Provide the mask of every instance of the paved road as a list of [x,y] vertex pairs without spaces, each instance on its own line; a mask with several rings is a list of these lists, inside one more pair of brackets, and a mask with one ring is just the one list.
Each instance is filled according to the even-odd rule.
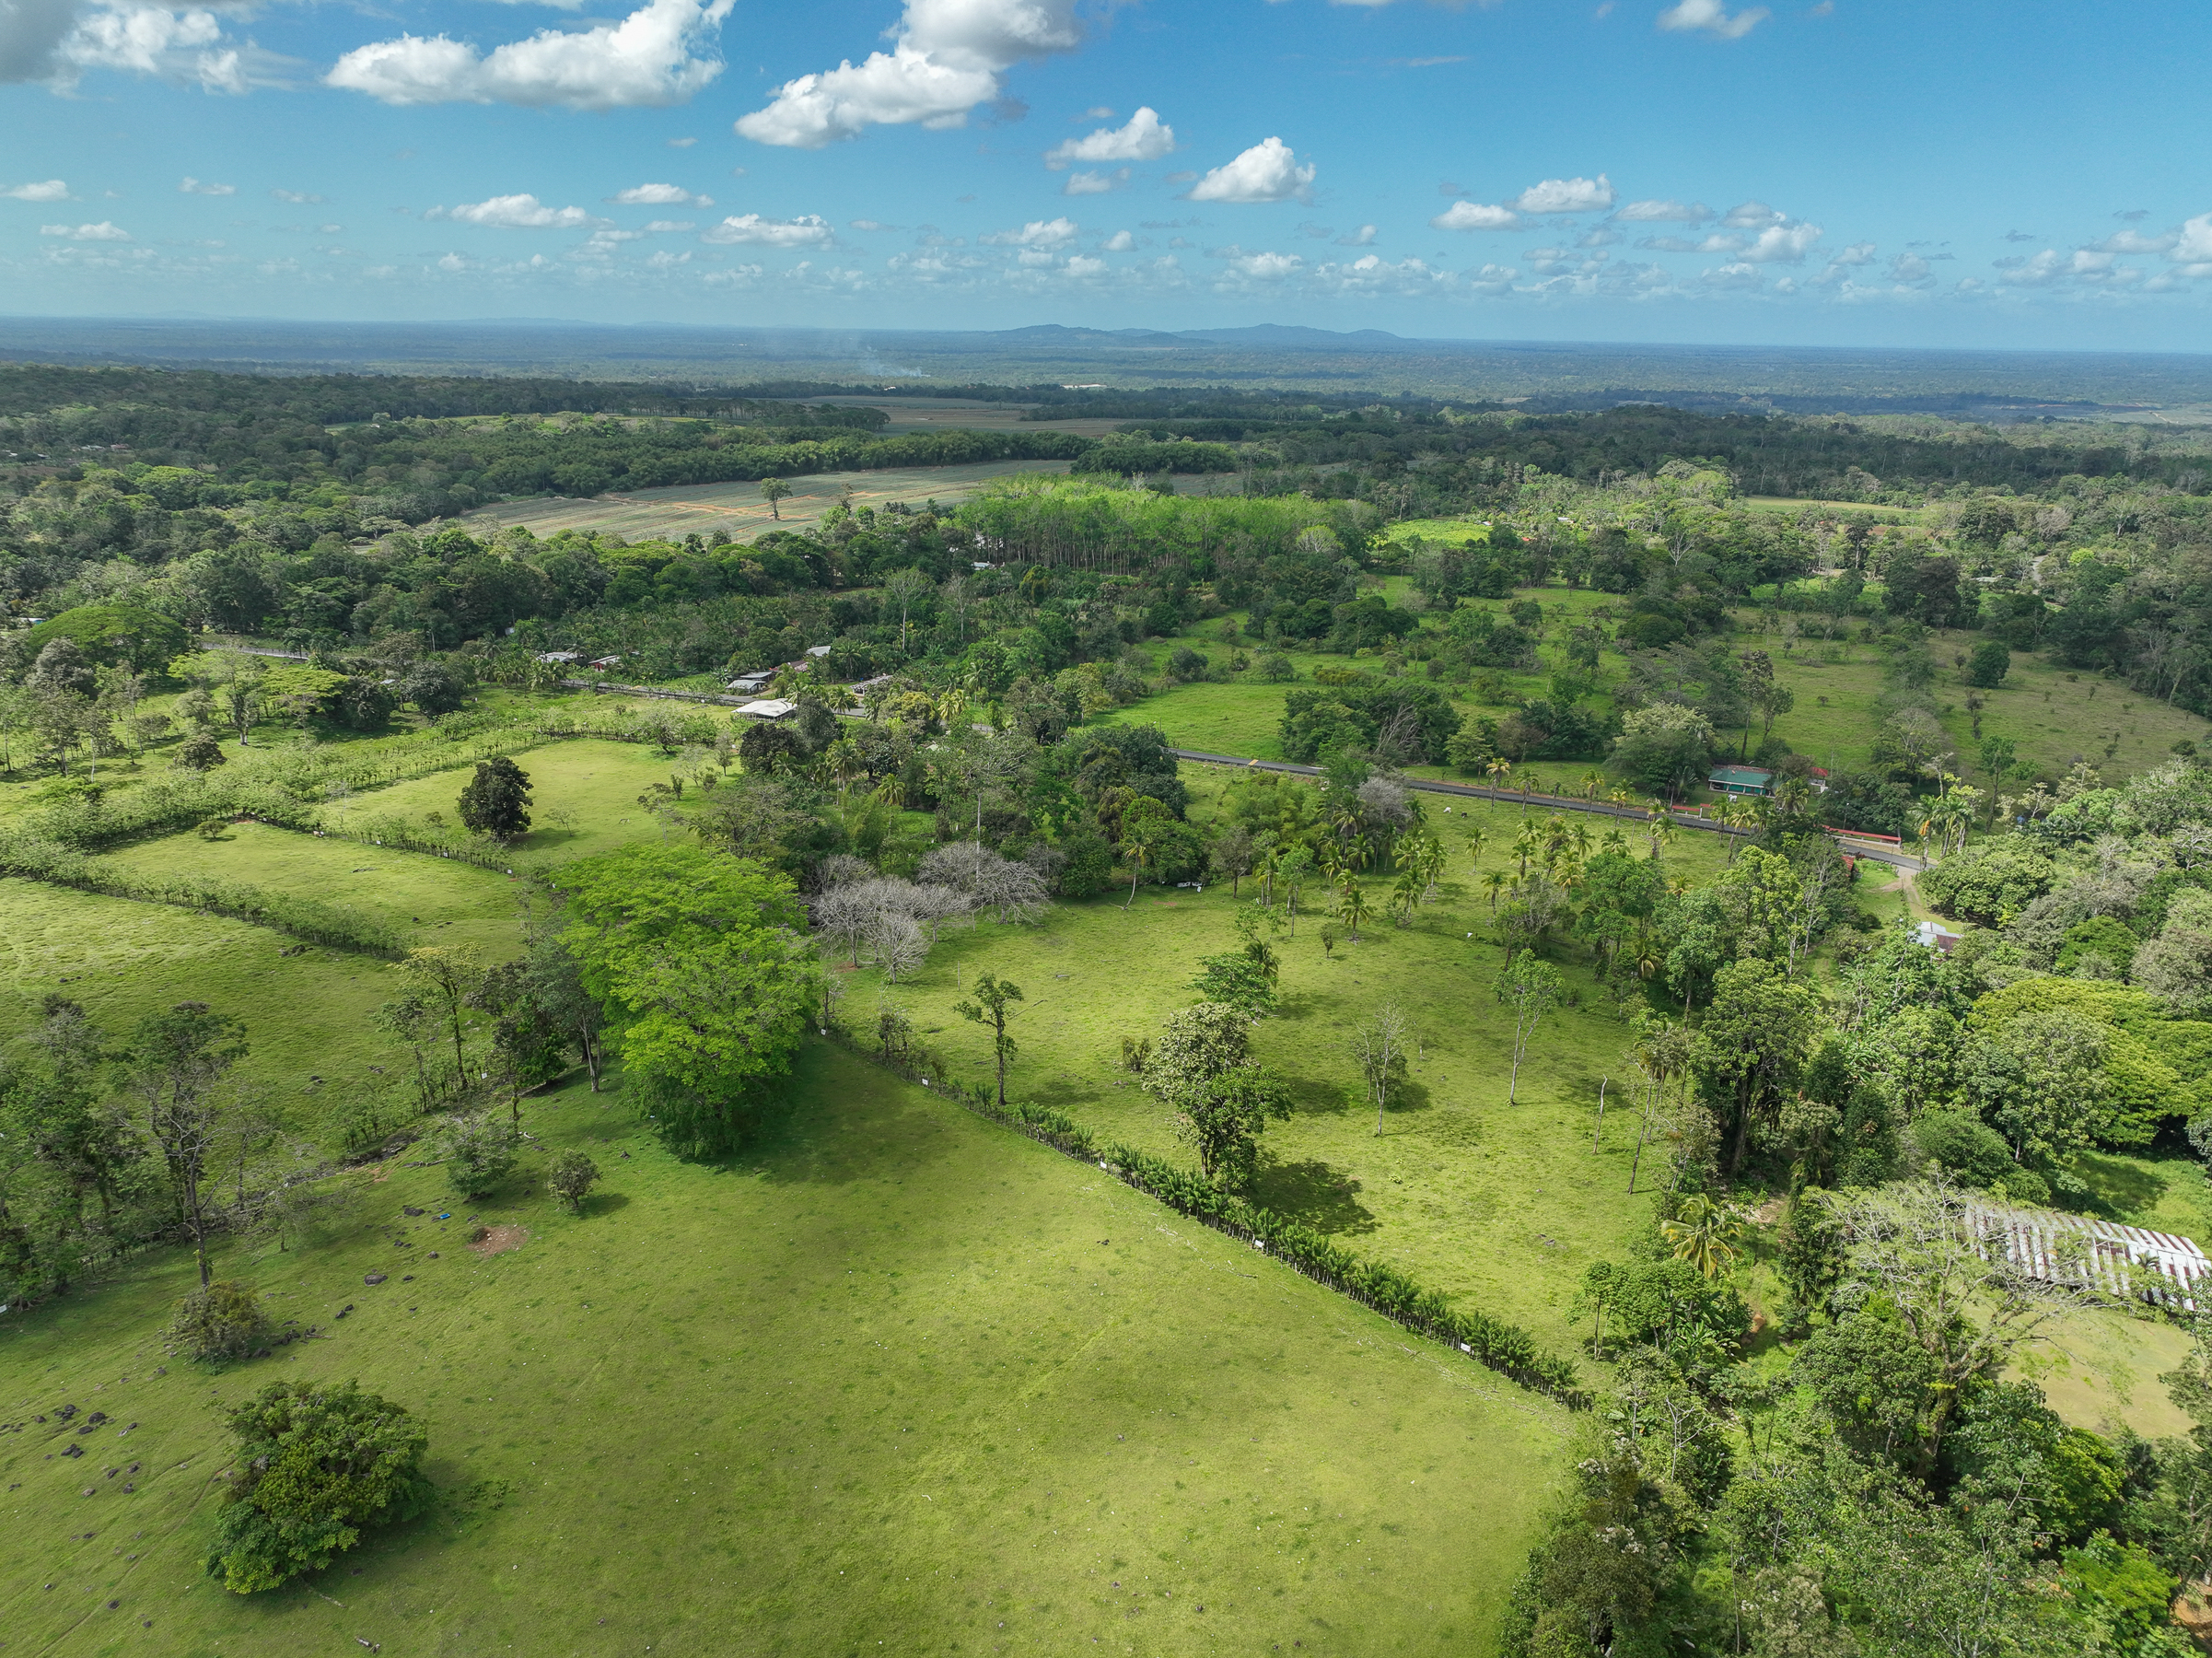
[[[1311,776],[1323,775],[1321,766],[1259,760],[1205,752],[1170,749],[1178,760]],[[1529,804],[1541,799],[1548,809],[1579,811],[1641,823],[1649,820],[1645,809],[1577,798],[1535,794],[1525,798]],[[1418,791],[1512,803],[1524,802],[1524,797],[1517,792],[1449,781],[1406,778],[1406,787]],[[1920,859],[1910,854],[1838,835],[1838,843],[1849,855],[1906,870],[1921,869]],[[1678,827],[1747,838],[1756,831],[1682,814],[1672,819]]]

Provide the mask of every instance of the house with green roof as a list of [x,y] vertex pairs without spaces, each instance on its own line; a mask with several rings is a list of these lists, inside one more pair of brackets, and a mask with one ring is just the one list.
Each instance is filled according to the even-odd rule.
[[1731,764],[1715,767],[1708,775],[1709,787],[1715,792],[1729,796],[1769,796],[1773,791],[1774,772],[1764,768]]

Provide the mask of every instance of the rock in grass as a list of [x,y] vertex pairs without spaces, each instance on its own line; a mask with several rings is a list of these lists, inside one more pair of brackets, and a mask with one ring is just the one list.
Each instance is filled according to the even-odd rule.
[[364,1283],[369,1286],[375,1286],[386,1282],[387,1275],[380,1272],[372,1272],[365,1275]]

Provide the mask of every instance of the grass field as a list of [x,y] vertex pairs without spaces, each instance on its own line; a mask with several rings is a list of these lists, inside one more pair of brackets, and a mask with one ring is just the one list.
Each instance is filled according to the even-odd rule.
[[[12,1543],[0,1582],[0,1632],[20,1651],[227,1655],[351,1651],[358,1640],[416,1654],[1031,1652],[1482,1652],[1560,1464],[1564,1414],[1087,1169],[825,1048],[803,1062],[787,1127],[728,1169],[671,1162],[618,1110],[573,1089],[530,1112],[545,1148],[586,1146],[611,1175],[581,1220],[516,1189],[449,1212],[436,1171],[386,1170],[364,1184],[356,1223],[314,1251],[225,1259],[290,1316],[331,1333],[220,1374],[162,1359],[154,1338],[190,1267],[172,1257],[101,1290],[0,1321],[0,1388],[17,1419],[71,1402],[135,1427],[82,1441],[93,1455],[56,1465],[52,1426],[0,1440]],[[359,1379],[424,1415],[443,1504],[436,1516],[370,1541],[320,1578],[248,1600],[226,1594],[199,1571],[222,1459],[212,1407],[279,1375]],[[470,1217],[525,1227],[527,1244],[487,1260],[464,1246]]]
[[[523,1181],[442,1226],[401,1207],[443,1208],[438,1171],[386,1168],[330,1240],[289,1254],[236,1246],[224,1263],[332,1335],[221,1375],[162,1359],[154,1338],[189,1269],[165,1255],[29,1314],[0,1315],[0,1390],[15,1420],[70,1400],[140,1427],[83,1465],[56,1467],[42,1427],[0,1439],[17,1545],[0,1579],[0,1641],[53,1652],[288,1653],[372,1640],[426,1653],[822,1652],[1484,1652],[1537,1515],[1566,1470],[1564,1414],[1109,1180],[823,1045],[801,1062],[786,1123],[729,1167],[678,1164],[644,1133],[622,1099],[566,1086],[528,1104],[540,1150],[587,1145],[611,1177],[586,1218],[561,1215]],[[1637,1184],[1627,1027],[1584,966],[1564,967],[1578,1001],[1540,1028],[1510,1103],[1496,950],[1459,826],[1480,823],[1494,869],[1525,815],[1519,804],[1425,801],[1453,858],[1439,903],[1323,952],[1314,889],[1283,952],[1282,1006],[1256,1045],[1293,1083],[1295,1115],[1270,1127],[1255,1197],[1570,1352],[1576,1280],[1647,1223],[1666,1147],[1647,1149]],[[870,970],[841,975],[848,1022],[870,1026],[879,998],[903,1008],[962,1083],[987,1076],[984,1034],[952,1007],[983,969],[1024,987],[1010,1089],[1109,1136],[1189,1162],[1120,1053],[1187,1000],[1198,957],[1231,945],[1233,899],[1219,886],[1057,905],[1034,928],[949,926],[920,974],[888,990]],[[21,1030],[48,989],[77,997],[109,1030],[189,996],[248,1021],[248,1073],[307,1128],[344,1082],[404,1058],[369,1021],[393,987],[383,963],[179,910],[0,881],[1,1028]],[[210,1406],[281,1373],[358,1377],[426,1414],[443,1508],[312,1582],[247,1603],[198,1576],[217,1455]],[[130,847],[115,855],[379,910],[433,941],[513,949],[516,882],[466,864],[250,824]],[[634,799],[669,767],[650,747],[579,740],[528,751],[539,826],[515,852],[518,869],[662,834]],[[2073,1317],[2032,1369],[2070,1420],[2171,1432],[2181,1421],[2158,1382],[2184,1338],[2169,1327],[2101,1314]],[[2113,1215],[2212,1242],[2212,1192],[2192,1159],[2097,1156],[2083,1168]],[[1284,687],[1203,683],[1123,711],[1189,745],[1267,755]],[[1354,1026],[1387,998],[1413,1015],[1419,1054],[1380,1132],[1348,1046]],[[332,803],[349,816],[452,814],[464,766]],[[1878,686],[1869,649],[1825,671],[1834,722]],[[1684,833],[1665,852],[1671,873],[1706,882],[1726,858],[1717,838]],[[525,1248],[478,1259],[456,1233],[471,1215],[526,1227]],[[1186,765],[1197,821],[1213,814],[1228,773]],[[1869,876],[1860,901],[1886,917],[1914,902]],[[1770,1268],[1749,1273],[1754,1305],[1774,1304]]]
[[807,528],[839,503],[849,487],[854,506],[879,507],[890,501],[954,503],[966,498],[991,479],[1026,473],[1066,473],[1068,461],[1018,460],[942,466],[841,472],[786,479],[792,493],[779,504],[780,519],[773,515],[755,482],[673,486],[587,498],[549,497],[506,501],[482,509],[461,520],[483,533],[511,525],[524,525],[541,538],[569,529],[614,533],[634,541],[724,531],[737,541],[748,541],[769,530]]

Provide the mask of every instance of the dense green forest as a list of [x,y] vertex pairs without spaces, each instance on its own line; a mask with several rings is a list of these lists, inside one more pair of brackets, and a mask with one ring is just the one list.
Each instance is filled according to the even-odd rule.
[[[262,634],[304,649],[398,660],[462,648],[472,662],[555,647],[620,654],[651,676],[763,668],[828,638],[847,678],[898,669],[996,695],[1232,610],[1259,652],[1310,647],[1396,655],[1449,681],[1550,663],[1566,674],[1498,738],[1535,753],[1597,754],[1637,705],[1678,701],[1727,727],[1742,703],[1727,643],[1732,608],[1755,603],[1822,614],[1822,626],[1978,627],[2008,649],[2046,649],[2069,669],[2107,671],[2177,706],[2212,709],[2212,499],[2192,443],[2062,427],[1873,429],[1854,421],[1706,416],[1647,406],[1559,417],[1212,391],[1148,394],[1157,414],[1102,442],[1042,429],[882,436],[880,410],[745,397],[658,415],[634,412],[667,391],[571,382],[297,378],[24,368],[0,376],[10,414],[0,422],[0,597],[18,617],[121,604],[183,628]],[[1082,480],[1005,482],[959,508],[836,508],[809,530],[636,543],[595,531],[477,533],[437,521],[492,497],[1037,453],[1072,458]],[[1519,587],[1548,583],[1618,596],[1610,624],[1559,636],[1498,607]],[[1062,391],[1041,413],[1133,413],[1146,397]],[[1223,490],[1193,497],[1165,493],[1169,470],[1225,469]],[[1887,718],[1909,727],[1919,670],[1907,648]],[[1601,689],[1593,672],[1601,650],[1628,652],[1627,681]],[[1815,503],[1775,512],[1746,497],[1787,487]],[[1418,516],[1464,526],[1403,535],[1393,525]],[[880,590],[901,570],[926,579],[894,601]],[[1380,582],[1410,576],[1414,596],[1386,601]],[[1834,498],[1883,504],[1871,515],[1816,504]]]

